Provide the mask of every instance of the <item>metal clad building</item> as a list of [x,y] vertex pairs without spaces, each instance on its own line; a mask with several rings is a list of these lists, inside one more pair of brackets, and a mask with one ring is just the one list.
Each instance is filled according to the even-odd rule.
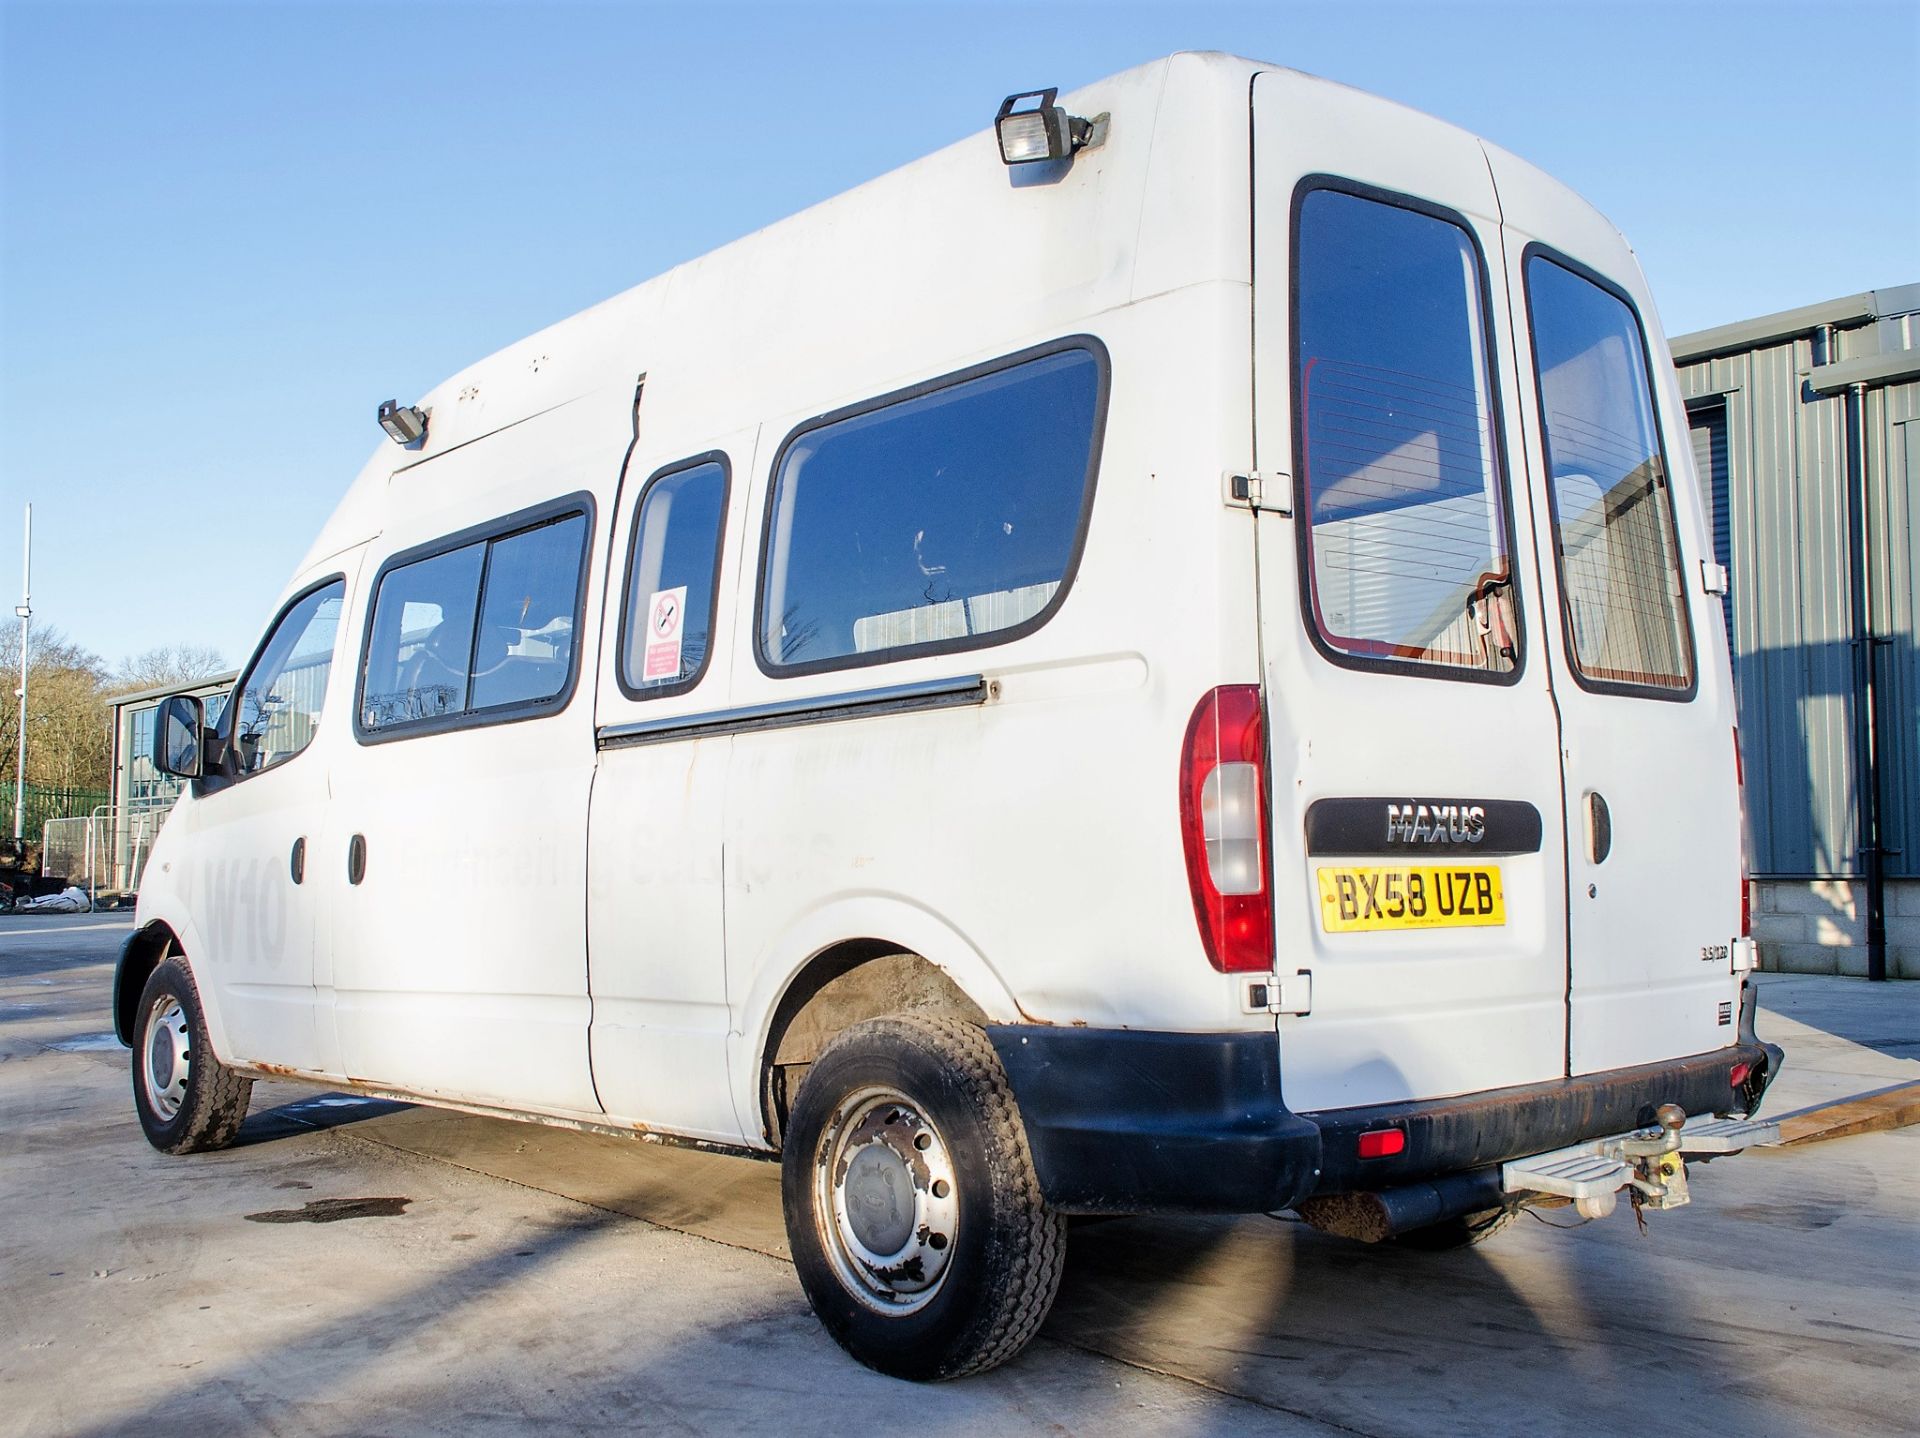
[[1920,564],[1920,285],[1909,284],[1675,338],[1671,345],[1688,406],[1695,458],[1709,501],[1717,559],[1732,570],[1729,602],[1755,889],[1754,930],[1768,968],[1868,974],[1878,948],[1887,975],[1920,978],[1920,675],[1916,674],[1914,591]]

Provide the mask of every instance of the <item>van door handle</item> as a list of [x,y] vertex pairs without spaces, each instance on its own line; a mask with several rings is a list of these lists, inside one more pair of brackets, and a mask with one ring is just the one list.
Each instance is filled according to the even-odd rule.
[[293,844],[290,856],[290,873],[293,884],[298,885],[303,884],[306,853],[306,842],[304,836],[296,838]]
[[1596,865],[1603,863],[1610,854],[1613,838],[1610,810],[1603,796],[1596,791],[1590,791],[1587,796],[1589,852],[1590,861]]
[[358,886],[365,876],[366,862],[366,841],[362,834],[354,834],[350,840],[347,857],[347,874],[350,885]]

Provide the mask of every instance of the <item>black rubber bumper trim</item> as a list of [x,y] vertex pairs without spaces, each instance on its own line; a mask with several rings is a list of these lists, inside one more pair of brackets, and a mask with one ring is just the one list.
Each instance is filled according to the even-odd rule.
[[1313,1190],[1320,1152],[1320,1131],[1282,1103],[1276,1038],[1272,1031],[1192,1034],[1021,1025],[987,1028],[1018,1100],[1044,1195],[1062,1211],[1084,1213],[1245,1213],[1284,1208]]
[[[1747,1042],[1688,1058],[1461,1097],[1298,1114],[1287,1109],[1281,1093],[1280,1043],[1271,1031],[1192,1034],[997,1024],[987,1028],[1019,1104],[1043,1192],[1053,1206],[1070,1213],[1245,1213],[1283,1209],[1315,1194],[1385,1189],[1551,1150],[1644,1125],[1660,1103],[1679,1103],[1691,1114],[1749,1111],[1778,1069],[1778,1049]],[[1395,1156],[1360,1160],[1358,1134],[1384,1127],[1405,1132],[1405,1149]],[[1743,1061],[1757,1074],[1738,1092],[1729,1085],[1730,1069]]]
[[[1316,1193],[1377,1190],[1540,1153],[1652,1124],[1654,1110],[1663,1103],[1680,1104],[1689,1115],[1750,1112],[1747,1085],[1737,1091],[1728,1081],[1734,1065],[1745,1062],[1769,1081],[1777,1068],[1765,1046],[1741,1044],[1686,1058],[1442,1100],[1425,1100],[1305,1114],[1322,1132],[1323,1162]],[[1398,1155],[1362,1160],[1357,1153],[1360,1133],[1397,1128],[1406,1134],[1405,1150]]]

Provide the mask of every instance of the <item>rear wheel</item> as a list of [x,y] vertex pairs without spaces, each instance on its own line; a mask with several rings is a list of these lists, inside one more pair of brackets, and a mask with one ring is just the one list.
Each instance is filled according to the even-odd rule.
[[149,1143],[164,1153],[178,1154],[219,1149],[231,1145],[246,1115],[251,1095],[251,1080],[224,1066],[213,1053],[195,981],[184,959],[177,954],[161,963],[149,977],[138,1004],[132,1043],[132,1075],[136,1110]]
[[1064,1260],[1066,1225],[1041,1196],[1017,1107],[993,1047],[979,1027],[952,1019],[897,1015],[856,1024],[837,1037],[811,1066],[794,1105],[785,1141],[783,1195],[788,1236],[803,1289],[825,1328],[856,1360],[892,1376],[917,1380],[949,1379],[984,1371],[1013,1358],[1037,1332],[1056,1295]]

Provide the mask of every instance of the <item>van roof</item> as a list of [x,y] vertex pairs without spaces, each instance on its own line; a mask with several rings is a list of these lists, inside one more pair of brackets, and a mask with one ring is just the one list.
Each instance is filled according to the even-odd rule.
[[[432,413],[421,449],[404,451],[383,438],[301,565],[301,573],[383,530],[389,490],[408,470],[471,441],[566,405],[622,445],[630,433],[636,380],[647,375],[647,440],[671,452],[682,434],[689,454],[752,421],[816,413],[1060,333],[1096,313],[1193,284],[1250,284],[1247,97],[1254,74],[1277,67],[1216,52],[1183,52],[1095,81],[1060,98],[1072,114],[1113,116],[1104,145],[1082,153],[1064,174],[1040,175],[1002,165],[991,127],[694,259],[504,348],[457,373],[416,401]],[[1407,108],[1369,95],[1383,110]]]

